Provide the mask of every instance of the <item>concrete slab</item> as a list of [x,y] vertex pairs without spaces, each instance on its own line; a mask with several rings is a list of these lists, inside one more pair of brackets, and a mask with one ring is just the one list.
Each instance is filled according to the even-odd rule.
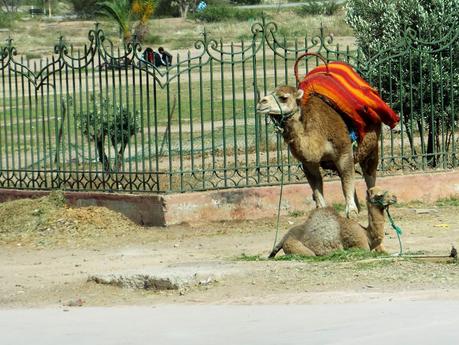
[[106,285],[111,285],[123,288],[153,290],[179,290],[200,285],[206,286],[216,282],[226,276],[233,274],[241,274],[245,271],[235,264],[229,264],[221,262],[213,262],[211,263],[189,263],[177,266],[156,267],[146,270],[133,270],[121,272],[104,273],[92,275],[88,278],[88,281]]

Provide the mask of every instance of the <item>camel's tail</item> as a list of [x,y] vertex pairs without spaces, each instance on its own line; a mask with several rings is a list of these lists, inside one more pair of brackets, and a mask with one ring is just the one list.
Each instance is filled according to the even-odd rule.
[[274,258],[278,252],[282,249],[283,245],[283,238],[273,249],[271,253],[270,253],[268,258]]

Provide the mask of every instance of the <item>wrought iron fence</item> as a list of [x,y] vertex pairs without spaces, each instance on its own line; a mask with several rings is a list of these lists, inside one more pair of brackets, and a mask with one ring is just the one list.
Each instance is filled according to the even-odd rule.
[[[293,41],[278,37],[276,24],[263,20],[253,25],[251,42],[228,43],[213,39],[205,32],[184,57],[176,55],[171,66],[157,67],[144,59],[141,46],[134,42],[122,48],[115,47],[98,26],[89,32],[87,45],[80,51],[67,46],[61,37],[52,57],[34,63],[19,55],[11,40],[1,49],[0,72],[0,188],[177,192],[278,184],[282,172],[287,183],[304,182],[301,167],[274,133],[266,118],[257,116],[255,111],[257,98],[280,84],[294,84],[293,63],[298,55],[306,51],[320,53],[329,60],[343,60],[350,63],[380,89],[383,96],[401,115],[401,126],[395,131],[384,131],[381,141],[380,173],[391,173],[397,170],[448,168],[456,166],[456,97],[458,89],[457,34],[438,44],[423,43],[412,36],[406,36],[399,46],[385,51],[362,53],[355,47],[340,48],[322,28],[318,36]],[[320,62],[311,58],[302,65],[305,73]],[[428,82],[430,76],[439,73],[441,83]],[[434,66],[432,60],[441,58],[441,63]]]

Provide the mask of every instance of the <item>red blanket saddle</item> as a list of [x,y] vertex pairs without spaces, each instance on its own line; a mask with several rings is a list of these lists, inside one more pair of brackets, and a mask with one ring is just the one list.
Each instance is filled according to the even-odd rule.
[[[360,142],[366,134],[367,125],[371,123],[378,124],[382,122],[387,125],[392,129],[400,121],[399,117],[391,107],[382,100],[377,90],[373,88],[349,65],[343,62],[332,62],[328,64],[319,66],[307,73],[303,80],[299,82],[298,88],[304,91],[302,102],[307,102],[311,95],[316,94],[320,95],[325,98],[338,110],[348,116],[354,125]],[[295,73],[297,70],[297,63],[295,66]]]

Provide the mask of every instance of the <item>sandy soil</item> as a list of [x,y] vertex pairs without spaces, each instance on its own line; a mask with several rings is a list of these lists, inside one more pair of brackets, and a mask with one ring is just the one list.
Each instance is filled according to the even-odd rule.
[[[242,254],[266,256],[272,247],[275,233],[275,219],[253,221],[184,225],[165,228],[141,228],[122,216],[103,208],[70,209],[62,205],[58,196],[53,199],[24,200],[0,205],[0,308],[51,306],[79,304],[87,306],[105,306],[130,304],[145,305],[164,303],[189,303],[250,304],[352,302],[363,300],[388,299],[459,298],[459,266],[449,260],[421,260],[393,258],[314,262],[294,261],[241,261]],[[441,207],[417,204],[400,206],[391,210],[394,220],[404,230],[403,241],[405,253],[418,253],[448,255],[452,244],[459,242],[459,214],[454,206]],[[86,281],[90,275],[131,270],[170,269],[174,267],[200,265],[214,265],[216,271],[221,267],[231,267],[232,272],[210,284],[174,291],[161,292],[127,289],[102,285]],[[288,216],[281,218],[281,235],[288,228],[303,221],[306,215],[296,217]],[[387,225],[386,248],[393,253],[398,253],[398,242],[391,229]],[[366,223],[364,211],[359,220]]]

